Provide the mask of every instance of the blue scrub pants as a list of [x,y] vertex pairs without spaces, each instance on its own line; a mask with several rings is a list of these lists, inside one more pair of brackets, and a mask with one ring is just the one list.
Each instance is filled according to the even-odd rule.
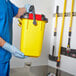
[[0,76],[9,76],[10,68],[10,63],[8,62],[4,63],[0,63]]

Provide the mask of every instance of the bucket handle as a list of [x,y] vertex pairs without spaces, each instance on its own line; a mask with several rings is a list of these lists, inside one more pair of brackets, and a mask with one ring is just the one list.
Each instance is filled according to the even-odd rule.
[[18,24],[21,28],[22,24],[22,21],[19,17],[18,22],[20,23]]
[[31,6],[30,7],[29,11],[33,13],[33,24],[36,25],[37,25],[35,14],[35,9],[33,5]]

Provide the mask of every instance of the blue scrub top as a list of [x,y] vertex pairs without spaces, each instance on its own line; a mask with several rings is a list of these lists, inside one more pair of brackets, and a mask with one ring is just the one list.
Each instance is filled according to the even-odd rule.
[[[11,44],[12,44],[12,25],[13,17],[17,15],[18,11],[18,8],[8,0],[0,0],[0,37],[1,37],[7,42]],[[11,53],[10,53],[2,48],[0,46],[0,63],[4,63],[9,61],[11,57]]]

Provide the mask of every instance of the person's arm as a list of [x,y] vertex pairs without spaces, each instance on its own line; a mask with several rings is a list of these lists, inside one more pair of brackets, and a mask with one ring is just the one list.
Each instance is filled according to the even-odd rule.
[[18,12],[16,16],[17,17],[19,18],[20,17],[25,13],[28,12],[29,14],[29,8],[32,6],[29,4],[27,4],[23,7],[25,8],[19,8]]
[[20,18],[26,11],[26,9],[24,8],[19,8],[18,11],[17,15],[14,17]]
[[23,7],[24,8],[19,8],[16,6],[11,2],[10,2],[13,12],[13,17],[17,17],[18,18],[23,15],[26,11],[27,10]]
[[23,14],[24,16],[24,13],[28,12],[29,14],[29,9],[31,5],[30,4],[26,4],[23,8],[19,8],[12,3],[10,1],[11,6],[13,10],[13,17],[15,17],[20,18]]
[[25,58],[27,58],[27,56],[23,56],[25,55],[21,52],[20,51],[19,49],[18,49],[14,46],[8,43],[0,37],[0,47],[1,47],[6,50],[12,54],[16,57],[24,59]]
[[3,47],[6,42],[7,41],[3,40],[0,36],[0,47]]

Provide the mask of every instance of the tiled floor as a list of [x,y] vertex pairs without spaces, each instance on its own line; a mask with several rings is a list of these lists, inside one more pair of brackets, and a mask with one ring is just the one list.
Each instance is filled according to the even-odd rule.
[[48,70],[47,67],[34,67],[30,69],[29,67],[27,67],[23,68],[11,69],[10,76],[47,76],[48,71],[47,73]]
[[[26,68],[18,68],[16,69],[11,69],[10,76],[30,76],[30,72],[28,72]],[[32,75],[31,74],[31,76],[32,76]]]
[[[26,66],[27,67],[23,68],[11,69],[10,76],[48,76],[47,73],[50,72],[55,73],[55,69],[51,67],[44,66],[34,67],[31,68]],[[61,76],[74,76],[69,74],[68,73],[62,72],[61,72]]]

